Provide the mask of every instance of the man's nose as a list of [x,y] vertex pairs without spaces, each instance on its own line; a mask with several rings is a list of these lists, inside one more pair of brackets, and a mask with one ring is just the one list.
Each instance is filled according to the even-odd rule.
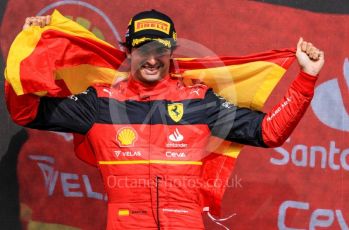
[[152,65],[155,65],[157,62],[157,57],[155,55],[151,55],[147,58],[147,62]]

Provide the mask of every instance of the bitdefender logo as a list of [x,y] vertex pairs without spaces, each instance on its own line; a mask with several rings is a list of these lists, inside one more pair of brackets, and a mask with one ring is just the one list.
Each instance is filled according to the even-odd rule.
[[[341,92],[339,83],[338,79],[333,79],[320,84],[315,90],[315,94],[311,104],[311,106],[317,118],[324,124],[332,128],[340,131],[344,131],[349,132],[349,116],[348,112],[345,107],[344,98],[346,98]],[[346,90],[342,93],[347,93],[349,90],[349,62],[348,58],[345,58],[343,66],[343,73],[346,86],[345,85]]]

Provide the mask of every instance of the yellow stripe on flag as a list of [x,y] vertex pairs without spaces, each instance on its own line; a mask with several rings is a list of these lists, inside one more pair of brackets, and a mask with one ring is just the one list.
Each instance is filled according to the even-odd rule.
[[211,136],[209,140],[208,145],[206,148],[207,152],[213,152],[217,154],[221,154],[229,157],[236,158],[237,158],[243,146],[242,144],[234,143],[227,141],[217,137]]
[[23,89],[20,77],[20,65],[21,61],[30,55],[34,50],[37,44],[41,38],[42,29],[38,26],[32,26],[27,29],[21,32],[15,39],[11,47],[20,47],[20,49],[10,49],[7,60],[7,65],[5,73],[5,79],[10,82],[13,88],[17,94],[24,94]]
[[42,30],[43,31],[49,30],[50,29],[54,29],[58,31],[64,32],[64,33],[79,37],[91,39],[110,47],[115,47],[110,44],[100,39],[90,31],[86,29],[86,28],[75,22],[65,17],[56,10],[54,10],[53,14],[52,12],[51,22],[49,26],[45,26],[44,28],[36,27],[37,28]]
[[[97,83],[106,83],[111,84],[118,78],[126,78],[129,73],[127,72],[120,72],[114,69],[102,67],[98,67],[87,64],[76,66],[62,68],[56,71],[56,80],[63,79],[71,93],[74,94],[80,93],[90,86]],[[98,76],[98,78],[95,77]]]
[[21,95],[24,94],[20,76],[20,65],[21,61],[30,56],[31,53],[35,50],[38,43],[42,37],[43,33],[48,30],[53,30],[62,32],[73,36],[91,39],[110,47],[115,47],[97,37],[91,32],[82,26],[67,18],[62,15],[55,9],[51,17],[51,24],[42,28],[39,26],[31,26],[19,33],[13,42],[9,51],[6,65],[5,78],[12,86],[17,95]]
[[214,90],[230,102],[238,105],[242,107],[246,107],[260,110],[263,106],[267,97],[269,96],[272,90],[285,72],[285,69],[274,63],[263,61],[257,61],[244,64],[239,64],[228,66],[204,69],[186,70],[181,76],[188,79],[199,79]]

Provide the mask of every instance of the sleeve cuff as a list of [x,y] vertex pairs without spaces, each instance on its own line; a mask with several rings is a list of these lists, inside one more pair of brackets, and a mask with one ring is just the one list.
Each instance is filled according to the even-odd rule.
[[294,88],[302,94],[306,96],[312,96],[314,93],[315,84],[318,78],[318,75],[316,76],[311,75],[301,71],[296,78],[293,83]]

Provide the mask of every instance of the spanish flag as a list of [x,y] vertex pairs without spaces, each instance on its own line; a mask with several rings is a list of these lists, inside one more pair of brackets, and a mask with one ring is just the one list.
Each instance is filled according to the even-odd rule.
[[[106,83],[113,84],[119,78],[124,78],[128,76],[129,72],[125,53],[121,51],[104,41],[99,39],[92,33],[83,27],[69,19],[62,16],[58,11],[53,11],[50,25],[43,28],[37,26],[31,27],[19,33],[12,45],[9,52],[5,74],[7,84],[11,85],[17,95],[30,94],[35,94],[39,96],[63,97],[82,92],[88,87],[96,83]],[[285,49],[271,51],[240,57],[175,58],[172,62],[171,76],[183,78],[185,84],[192,84],[193,80],[198,80],[212,88],[217,93],[232,103],[257,110],[261,110],[265,102],[275,86],[295,59],[295,49]],[[208,149],[211,153],[204,160],[202,178],[207,181],[220,181],[214,186],[209,186],[202,189],[205,199],[205,205],[209,207],[212,214],[219,215],[221,200],[225,190],[225,185],[229,178],[236,159],[243,145],[224,141],[212,136]],[[93,153],[84,155],[78,153],[79,157],[91,164],[95,164]],[[79,145],[79,138],[75,138],[75,144]]]

